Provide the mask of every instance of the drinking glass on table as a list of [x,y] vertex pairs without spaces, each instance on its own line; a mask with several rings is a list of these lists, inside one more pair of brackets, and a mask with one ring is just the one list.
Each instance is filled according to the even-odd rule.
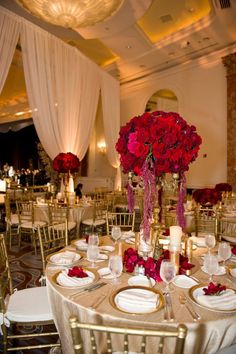
[[219,257],[223,260],[223,265],[225,269],[225,261],[231,257],[231,247],[229,243],[227,242],[221,242],[219,245],[218,249],[218,253]]
[[88,241],[88,245],[97,245],[98,247],[99,243],[99,238],[97,234],[91,234],[90,236],[89,234]]
[[209,282],[212,282],[213,280],[213,275],[217,272],[219,265],[217,256],[210,254],[206,254],[204,258],[204,262],[203,267],[206,272],[210,275],[209,280]]
[[112,239],[116,242],[115,243],[120,239],[122,235],[121,230],[122,229],[118,226],[113,226],[111,232]]
[[123,261],[121,256],[117,255],[111,255],[109,259],[108,268],[109,268],[111,273],[114,277],[113,282],[115,284],[119,284],[120,282],[116,279],[122,274],[123,266]]
[[207,247],[208,251],[208,255],[209,254],[211,253],[211,249],[215,247],[216,243],[216,240],[214,235],[210,234],[209,234],[205,236],[205,243]]
[[174,279],[176,275],[176,271],[175,264],[169,260],[163,259],[161,263],[160,270],[160,276],[162,280],[166,283],[166,286],[164,290],[166,292],[170,292],[170,288],[169,285]]
[[91,264],[90,267],[93,268],[97,268],[97,264],[96,266],[95,261],[98,259],[99,255],[99,249],[98,245],[94,244],[88,244],[87,253],[87,260],[92,263]]

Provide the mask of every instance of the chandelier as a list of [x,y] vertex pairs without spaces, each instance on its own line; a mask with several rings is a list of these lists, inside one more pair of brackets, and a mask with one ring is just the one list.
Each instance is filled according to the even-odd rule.
[[23,7],[29,12],[33,15],[45,21],[50,23],[68,28],[73,28],[89,26],[93,25],[104,20],[112,15],[120,6],[123,0],[15,0],[19,5]]

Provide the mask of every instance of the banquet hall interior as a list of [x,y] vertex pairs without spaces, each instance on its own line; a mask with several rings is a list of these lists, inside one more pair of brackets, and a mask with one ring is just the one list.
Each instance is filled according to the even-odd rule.
[[[140,345],[150,354],[163,347],[163,353],[206,354],[236,354],[236,14],[236,0],[0,0],[0,286],[0,353],[105,353],[106,342],[113,343],[112,352],[140,353],[139,342],[131,337],[134,332],[142,338]],[[164,269],[164,263],[169,264],[169,279]],[[110,330],[112,334],[106,341],[104,333]]]

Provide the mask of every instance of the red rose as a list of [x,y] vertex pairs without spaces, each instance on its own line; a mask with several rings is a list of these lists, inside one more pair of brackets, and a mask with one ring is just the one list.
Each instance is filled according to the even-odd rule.
[[83,269],[83,268],[76,266],[74,266],[74,267],[68,270],[68,276],[71,277],[83,278],[88,277],[88,275]]
[[60,153],[54,158],[53,163],[53,169],[58,172],[61,173],[66,173],[70,171],[71,173],[78,172],[79,167],[80,165],[80,161],[77,156],[69,152],[70,153]]

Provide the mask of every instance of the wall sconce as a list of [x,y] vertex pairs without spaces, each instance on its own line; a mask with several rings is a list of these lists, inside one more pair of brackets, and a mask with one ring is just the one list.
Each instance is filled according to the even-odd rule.
[[104,141],[101,141],[97,144],[98,150],[100,153],[104,155],[105,154],[107,149],[106,144],[107,143],[103,140]]

